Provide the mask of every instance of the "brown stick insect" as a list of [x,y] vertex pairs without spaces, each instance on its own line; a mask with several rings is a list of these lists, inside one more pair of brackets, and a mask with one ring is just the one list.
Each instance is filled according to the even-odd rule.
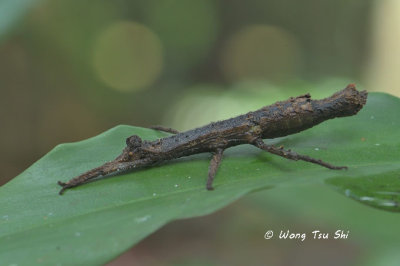
[[126,146],[120,155],[113,160],[86,172],[72,179],[65,183],[60,181],[58,183],[62,188],[59,193],[60,195],[67,189],[81,185],[92,179],[114,173],[151,166],[161,162],[204,152],[209,152],[213,154],[209,168],[206,186],[207,190],[213,190],[212,184],[218,168],[221,162],[224,150],[230,147],[243,144],[250,144],[273,154],[296,161],[301,160],[320,165],[327,168],[336,170],[348,168],[344,166],[336,166],[318,159],[296,153],[296,152],[264,143],[263,139],[270,139],[296,133],[312,127],[326,120],[335,118],[355,115],[365,105],[367,98],[367,91],[357,91],[354,84],[349,84],[346,88],[323,100],[312,100],[309,94],[299,96],[264,107],[256,111],[218,122],[214,122],[202,127],[180,133],[173,129],[161,127],[152,127],[155,129],[175,134],[173,135],[153,141],[146,141],[135,135],[126,138]]

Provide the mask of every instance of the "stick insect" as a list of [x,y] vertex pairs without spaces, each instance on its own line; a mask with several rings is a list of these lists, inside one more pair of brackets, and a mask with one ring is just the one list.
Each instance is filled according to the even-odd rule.
[[296,153],[296,152],[264,143],[263,139],[269,139],[285,136],[299,132],[317,125],[326,120],[338,117],[352,116],[358,113],[366,103],[367,97],[367,91],[358,91],[353,84],[349,84],[346,88],[323,100],[312,100],[310,94],[303,95],[296,97],[292,97],[285,101],[281,101],[252,112],[229,119],[212,123],[186,132],[178,132],[170,128],[158,127],[152,127],[155,129],[175,134],[174,135],[152,141],[142,140],[137,134],[126,138],[126,146],[120,155],[113,160],[86,172],[64,183],[60,181],[58,183],[62,188],[59,193],[61,195],[67,189],[81,185],[95,178],[134,169],[149,167],[161,162],[200,153],[209,152],[213,153],[209,168],[206,186],[207,190],[213,190],[212,184],[222,159],[224,150],[230,147],[245,144],[250,144],[273,154],[295,161],[300,160],[316,164],[333,170],[346,169],[346,166],[335,166],[327,162]]

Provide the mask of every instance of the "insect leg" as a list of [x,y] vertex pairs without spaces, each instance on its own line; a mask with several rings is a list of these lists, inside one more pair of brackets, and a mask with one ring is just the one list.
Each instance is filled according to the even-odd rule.
[[277,148],[272,145],[268,145],[264,143],[262,139],[257,139],[253,145],[261,149],[269,152],[276,155],[281,156],[285,158],[297,161],[298,160],[302,160],[308,162],[309,162],[320,165],[327,168],[337,170],[343,169],[347,169],[347,167],[345,166],[335,166],[319,159],[312,158],[308,156],[299,154],[295,152],[290,150],[286,150],[281,147]]
[[221,149],[216,149],[218,150],[214,153],[210,163],[208,175],[208,178],[206,186],[207,190],[213,190],[212,184],[216,174],[218,168],[222,159],[223,151],[225,150]]
[[176,130],[171,128],[160,126],[156,126],[158,125],[154,126],[152,126],[148,128],[160,131],[163,131],[168,133],[177,134],[180,132]]

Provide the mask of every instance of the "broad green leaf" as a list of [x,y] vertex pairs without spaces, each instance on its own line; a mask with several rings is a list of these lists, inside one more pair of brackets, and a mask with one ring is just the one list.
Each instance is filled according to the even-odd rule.
[[[210,155],[203,154],[177,160],[155,167],[107,178],[67,191],[64,196],[59,196],[57,180],[64,181],[114,158],[120,153],[128,136],[136,134],[145,139],[155,139],[167,135],[152,130],[127,126],[119,126],[93,138],[76,143],[64,144],[58,146],[16,178],[0,188],[0,261],[4,264],[32,265],[41,263],[52,264],[100,264],[110,260],[160,227],[171,220],[208,214],[223,207],[251,191],[272,188],[278,185],[297,185],[303,183],[327,183],[347,195],[364,203],[393,211],[398,211],[398,196],[395,192],[400,190],[398,183],[400,163],[400,116],[400,99],[384,94],[371,93],[365,108],[356,116],[331,120],[304,132],[268,142],[286,146],[300,153],[320,158],[337,165],[349,165],[348,171],[334,171],[307,163],[290,161],[261,151],[249,145],[243,145],[227,151],[216,178],[214,192],[204,190]],[[362,197],[369,197],[375,200],[366,200]]]

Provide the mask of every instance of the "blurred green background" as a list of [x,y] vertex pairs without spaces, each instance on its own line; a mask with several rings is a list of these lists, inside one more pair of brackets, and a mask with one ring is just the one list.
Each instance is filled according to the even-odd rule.
[[[0,150],[0,185],[17,175],[59,143],[76,141],[96,135],[115,125],[126,124],[145,127],[160,124],[183,130],[252,110],[281,99],[312,91],[315,96],[324,96],[353,82],[367,91],[382,91],[400,96],[400,4],[398,0],[303,0],[244,1],[234,0],[97,1],[37,0],[0,0],[0,119],[1,127]],[[399,259],[396,248],[400,243],[397,215],[372,209],[351,201],[323,187],[304,188],[304,193],[285,188],[256,193],[212,216],[171,223],[109,265],[242,265],[246,262],[253,265],[390,265]],[[293,241],[263,240],[266,229],[289,229],[295,231],[321,229],[334,231],[343,228],[351,231],[350,239],[338,241]]]

